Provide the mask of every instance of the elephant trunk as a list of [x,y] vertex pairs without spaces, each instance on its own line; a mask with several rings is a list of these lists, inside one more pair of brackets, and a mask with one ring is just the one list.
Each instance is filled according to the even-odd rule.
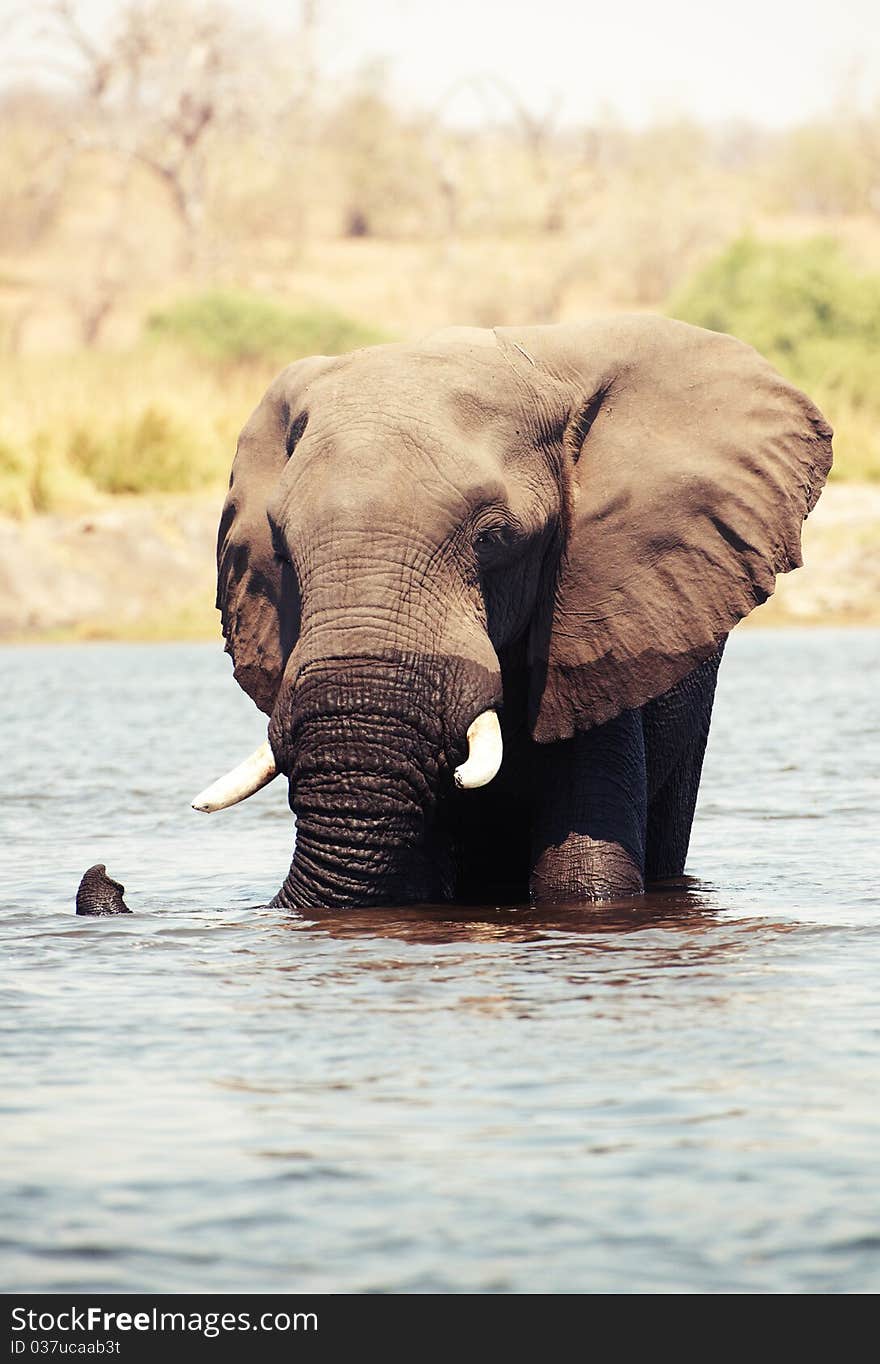
[[296,844],[290,871],[277,902],[296,908],[328,908],[443,900],[454,894],[454,870],[451,849],[437,814],[453,787],[452,770],[467,754],[466,732],[476,716],[495,701],[494,686],[472,669],[464,686],[453,665],[409,659],[382,660],[349,658],[343,667],[314,662],[304,670],[274,711],[270,727],[272,747],[289,779],[289,800],[297,820]]
[[76,914],[82,916],[100,917],[131,913],[123,898],[125,887],[107,875],[105,864],[96,864],[89,868],[82,878],[76,896]]

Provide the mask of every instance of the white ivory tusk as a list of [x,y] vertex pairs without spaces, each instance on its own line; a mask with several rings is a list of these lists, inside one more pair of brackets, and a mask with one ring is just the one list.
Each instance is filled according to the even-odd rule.
[[500,726],[497,714],[494,710],[486,710],[475,719],[467,731],[469,750],[468,759],[455,770],[454,777],[457,787],[464,789],[475,789],[488,784],[496,775],[502,762],[503,748]]
[[277,776],[278,772],[270,745],[267,741],[241,763],[197,795],[191,803],[194,809],[204,812],[214,812],[244,800],[266,785]]

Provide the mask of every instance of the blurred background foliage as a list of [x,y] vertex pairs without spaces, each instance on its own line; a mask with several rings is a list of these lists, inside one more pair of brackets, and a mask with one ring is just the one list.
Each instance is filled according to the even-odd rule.
[[118,4],[101,33],[85,32],[72,2],[50,4],[43,37],[47,67],[62,61],[64,81],[7,84],[0,96],[0,168],[5,200],[0,222],[0,334],[6,390],[0,448],[0,511],[15,516],[76,509],[107,496],[223,487],[238,430],[276,369],[306,353],[335,353],[378,340],[411,337],[451,322],[487,325],[565,320],[618,309],[659,311],[742,336],[811,393],[838,429],[836,479],[880,479],[880,111],[850,107],[781,131],[740,124],[708,127],[680,116],[632,129],[610,114],[583,126],[562,126],[554,109],[538,117],[501,81],[474,77],[473,89],[492,83],[495,113],[471,128],[453,126],[440,110],[413,113],[396,106],[380,65],[344,81],[325,82],[314,38],[320,0],[302,3],[294,48],[220,4],[154,0]]
[[180,299],[166,308],[150,314],[146,323],[146,334],[161,342],[176,344],[193,356],[216,364],[232,366],[255,362],[266,362],[281,366],[297,358],[318,353],[333,355],[388,340],[385,334],[323,306],[298,311],[256,294],[230,290],[213,290]]
[[672,295],[667,309],[675,317],[718,331],[729,332],[752,344],[807,393],[834,420],[837,475],[852,479],[880,480],[880,275],[855,268],[838,242],[826,236],[791,243],[765,242],[744,235],[701,268]]

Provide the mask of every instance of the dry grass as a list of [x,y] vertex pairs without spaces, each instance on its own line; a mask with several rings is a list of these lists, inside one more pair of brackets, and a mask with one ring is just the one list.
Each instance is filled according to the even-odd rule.
[[143,347],[123,353],[80,352],[66,355],[8,356],[4,363],[4,435],[0,450],[0,511],[8,515],[76,510],[93,503],[101,493],[185,491],[225,480],[239,430],[271,374],[243,367],[221,372],[194,361],[172,348]]
[[[0,446],[0,512],[15,516],[81,507],[100,495],[204,488],[225,479],[238,429],[276,369],[305,349],[320,350],[336,323],[336,349],[381,335],[409,338],[451,323],[485,326],[575,319],[616,310],[662,310],[742,232],[795,245],[820,230],[848,247],[857,269],[880,269],[880,226],[870,197],[880,129],[840,121],[780,135],[745,129],[711,132],[683,119],[635,132],[608,120],[589,128],[553,131],[552,120],[530,125],[510,97],[507,122],[464,133],[396,111],[378,83],[340,90],[334,106],[290,110],[290,92],[265,79],[251,113],[213,127],[199,148],[203,197],[188,238],[165,183],[142,160],[126,163],[117,106],[92,107],[85,92],[68,105],[37,92],[0,101],[4,212],[0,228],[0,336],[5,388]],[[770,356],[818,401],[838,429],[836,478],[876,477],[880,464],[880,422],[871,384],[853,388],[839,347],[827,365],[818,349],[797,372]],[[226,321],[189,303],[193,296],[245,300],[251,320],[218,336]],[[233,42],[224,48],[236,89],[257,89],[237,68],[251,48]],[[137,127],[155,137],[162,125],[146,108]],[[145,326],[158,314],[162,343],[145,344]],[[79,148],[65,133],[81,125],[92,140]],[[878,363],[876,354],[864,353],[859,368]],[[290,321],[324,319],[317,328]]]

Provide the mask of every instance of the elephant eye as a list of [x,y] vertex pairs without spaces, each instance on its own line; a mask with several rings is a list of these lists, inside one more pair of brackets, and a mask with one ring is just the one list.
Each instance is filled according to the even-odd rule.
[[491,562],[516,543],[517,535],[514,527],[507,523],[500,522],[492,524],[480,526],[475,533],[473,542],[476,553],[481,562]]
[[475,537],[475,544],[478,546],[485,546],[498,543],[505,543],[508,537],[505,527],[498,527],[496,528],[485,528],[479,531]]

